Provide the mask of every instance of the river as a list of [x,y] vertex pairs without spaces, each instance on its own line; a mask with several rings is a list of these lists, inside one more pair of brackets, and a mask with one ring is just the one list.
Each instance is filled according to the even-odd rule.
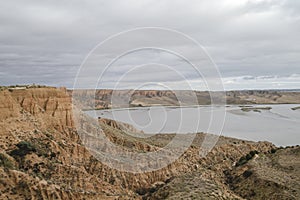
[[[125,109],[98,110],[86,112],[92,116],[112,119],[130,124],[146,133],[184,133],[205,132],[242,139],[256,141],[269,141],[279,146],[300,145],[300,109],[296,110],[291,109],[300,106],[300,105],[290,104],[278,104],[276,105],[250,105],[251,109],[247,111],[247,108],[242,110],[244,106],[232,105],[228,105],[225,107],[198,106],[184,107],[149,107]],[[258,107],[255,111],[251,110],[254,107]],[[259,108],[272,108],[270,109],[259,109]],[[225,112],[225,119],[223,115]]]

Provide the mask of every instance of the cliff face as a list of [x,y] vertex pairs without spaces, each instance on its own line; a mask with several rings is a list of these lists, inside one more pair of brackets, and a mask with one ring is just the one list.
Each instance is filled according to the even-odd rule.
[[[95,159],[83,145],[74,126],[74,121],[72,115],[71,98],[65,89],[45,88],[34,88],[36,89],[8,90],[0,91],[0,195],[0,199],[79,199],[87,198],[92,199],[156,199],[171,196],[162,192],[173,185],[178,185],[178,178],[187,175],[186,180],[190,180],[189,176],[195,177],[199,181],[204,180],[203,185],[195,184],[199,189],[208,188],[206,192],[210,193],[214,190],[219,191],[218,197],[226,199],[239,198],[225,183],[226,177],[222,171],[231,170],[240,157],[254,150],[264,153],[275,147],[271,144],[266,142],[256,143],[221,137],[212,151],[204,158],[198,157],[205,134],[198,134],[190,148],[175,162],[160,170],[146,173],[136,174],[114,170]],[[146,152],[153,151],[167,144],[172,139],[173,135],[158,135],[147,138],[136,138],[126,133],[113,121],[101,119],[100,123],[104,132],[112,142],[138,152]],[[125,124],[126,129],[137,134],[142,134]],[[151,92],[143,95],[152,94]],[[213,182],[206,180],[214,180]]]
[[72,127],[73,125],[71,110],[72,109],[71,100],[65,88],[55,89],[57,88],[31,88],[33,89],[15,90],[11,90],[10,93],[11,97],[18,103],[20,107],[34,116],[42,118],[44,117],[48,119],[44,121],[50,120],[51,126],[54,123],[62,129],[67,126]]
[[20,105],[16,104],[15,100],[12,97],[10,92],[6,91],[0,91],[0,110],[1,112],[0,116],[0,120],[4,120],[8,118],[15,117],[17,117],[19,114],[20,109]]
[[0,94],[0,192],[0,199],[81,199],[85,198],[96,199],[114,199],[119,196],[130,197],[134,198],[136,194],[119,186],[113,186],[88,170],[87,167],[96,161],[81,143],[78,135],[73,125],[71,99],[64,88],[59,89],[53,88],[35,88],[33,89],[17,89],[1,91]]

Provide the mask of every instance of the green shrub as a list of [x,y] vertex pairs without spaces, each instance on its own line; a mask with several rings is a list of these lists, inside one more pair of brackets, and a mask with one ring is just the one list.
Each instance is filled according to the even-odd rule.
[[246,178],[250,177],[253,173],[252,171],[248,170],[247,170],[243,173],[243,177]]
[[254,150],[256,151],[250,151],[246,156],[242,156],[236,164],[236,166],[239,166],[243,165],[253,158],[257,153],[258,155],[258,151]]
[[247,160],[245,156],[242,156],[236,164],[236,166],[240,166],[245,164],[246,162],[247,164]]
[[32,152],[36,152],[36,149],[34,145],[29,142],[23,141],[19,142],[16,146],[19,148],[17,149],[16,149],[10,152],[10,155],[14,157],[23,157],[28,154]]
[[277,150],[273,148],[273,150],[272,148],[270,152],[273,154],[276,153]]
[[257,153],[258,155],[258,151],[254,150],[255,151],[250,151],[249,153],[253,158]]
[[12,169],[13,168],[13,164],[5,155],[0,153],[0,166],[3,166],[5,168]]
[[251,154],[247,154],[246,157],[246,158],[247,161],[251,160],[253,156]]

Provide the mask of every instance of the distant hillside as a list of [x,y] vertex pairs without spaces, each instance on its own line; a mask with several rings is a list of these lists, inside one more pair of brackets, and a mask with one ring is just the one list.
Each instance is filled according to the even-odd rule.
[[[218,92],[196,91],[174,91],[152,90],[139,90],[135,91],[129,90],[119,90],[115,91],[109,90],[77,90],[74,92],[69,90],[69,94],[76,93],[76,99],[81,99],[86,107],[86,109],[92,108],[101,109],[116,107],[143,107],[160,105],[167,106],[176,106],[181,105],[185,106],[190,105],[207,105],[211,104],[211,95],[213,96],[216,104],[225,102],[228,104],[300,104],[300,92],[284,91],[279,91],[273,90],[269,91],[259,90],[229,91],[225,92],[226,99],[224,99],[224,94]],[[113,95],[113,105],[111,104]],[[90,102],[85,101],[90,99]]]

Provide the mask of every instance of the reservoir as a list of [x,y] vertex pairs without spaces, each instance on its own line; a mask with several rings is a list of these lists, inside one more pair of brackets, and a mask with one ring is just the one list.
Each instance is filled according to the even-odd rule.
[[181,133],[179,134],[202,132],[215,134],[230,137],[254,141],[268,141],[273,143],[278,146],[296,145],[300,143],[300,109],[294,109],[300,106],[300,105],[290,104],[275,104],[270,105],[228,105],[223,107],[201,106],[179,107],[143,107],[124,109],[96,110],[85,111],[91,116],[111,119],[133,125],[137,129],[142,130],[146,133]]

